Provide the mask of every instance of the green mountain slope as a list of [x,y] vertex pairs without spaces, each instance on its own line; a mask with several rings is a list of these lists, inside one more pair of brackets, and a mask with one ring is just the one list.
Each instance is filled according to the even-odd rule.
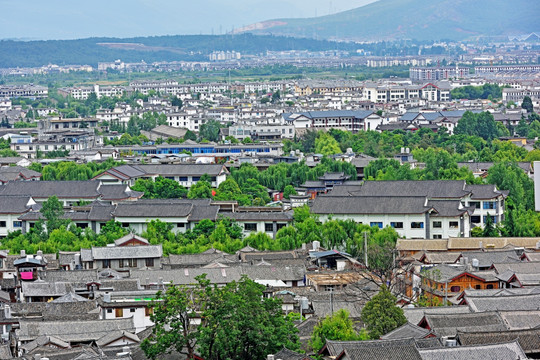
[[257,33],[269,33],[277,35],[288,35],[321,38],[331,38],[361,40],[405,39],[429,40],[448,39],[460,40],[477,36],[494,36],[524,34],[540,30],[538,18],[540,14],[540,1],[535,0],[396,0],[380,0],[374,3],[348,11],[332,15],[306,19],[280,19],[263,22],[246,27],[245,31]]

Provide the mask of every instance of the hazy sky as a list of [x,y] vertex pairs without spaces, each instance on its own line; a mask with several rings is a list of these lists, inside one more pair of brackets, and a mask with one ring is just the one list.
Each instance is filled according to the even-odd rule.
[[196,1],[176,0],[95,0],[88,1],[75,0],[0,0],[0,39],[14,38],[19,39],[67,39],[108,36],[115,37],[190,34],[218,34],[228,32],[235,28],[266,20],[277,18],[306,17],[321,16],[358,7],[377,0],[200,0]]

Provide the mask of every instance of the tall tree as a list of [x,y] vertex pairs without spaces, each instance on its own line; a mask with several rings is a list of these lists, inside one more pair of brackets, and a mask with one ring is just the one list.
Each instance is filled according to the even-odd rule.
[[320,350],[325,344],[327,340],[347,341],[364,340],[368,339],[366,332],[357,333],[354,327],[353,321],[349,317],[349,312],[345,309],[341,309],[332,315],[328,315],[314,327],[313,333],[310,341],[310,345],[315,353],[319,352]]
[[531,99],[529,96],[525,96],[522,101],[521,107],[524,109],[526,109],[529,114],[533,113],[534,111],[533,104]]
[[402,308],[396,306],[396,297],[391,294],[391,293],[384,284],[381,288],[379,293],[366,303],[361,313],[361,318],[365,325],[369,333],[369,337],[372,339],[377,339],[407,322]]
[[[153,311],[151,318],[155,325],[151,335],[142,342],[141,347],[147,356],[152,359],[175,351],[187,355],[188,359],[193,359],[196,351],[205,359],[210,360],[229,359],[233,360],[250,359],[265,359],[267,354],[274,353],[285,347],[295,351],[299,346],[297,331],[290,319],[283,316],[280,299],[263,297],[264,286],[258,284],[244,276],[238,282],[234,281],[223,287],[211,286],[208,279],[203,276],[197,278],[198,283],[188,287],[171,287],[164,293],[159,293],[158,300],[152,303]],[[200,313],[201,321],[200,325],[195,325],[190,321],[193,311]]]

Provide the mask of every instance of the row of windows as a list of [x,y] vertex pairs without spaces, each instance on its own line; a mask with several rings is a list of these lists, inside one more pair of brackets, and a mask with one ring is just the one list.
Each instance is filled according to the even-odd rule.
[[[22,221],[13,221],[13,223],[12,223],[14,228],[21,228],[22,226]],[[0,228],[6,228],[7,224],[7,222],[5,221],[0,221]]]
[[[257,223],[245,223],[244,226],[244,230],[252,232],[257,231]],[[274,230],[274,223],[265,223],[265,232],[273,232]],[[276,223],[276,231],[278,231],[282,228],[286,226],[287,226],[287,224],[281,223]]]
[[[119,262],[119,267],[122,268],[126,267],[130,267],[132,268],[137,267],[138,263],[137,259],[120,259]],[[145,261],[145,266],[148,267],[153,267],[154,265],[154,259],[152,258],[146,258]],[[107,259],[103,260],[102,261],[102,267],[105,268],[111,268],[111,260]],[[93,263],[89,263],[90,265]]]
[[[119,318],[124,316],[124,309],[122,308],[118,308],[114,309],[115,313],[115,317]],[[148,307],[145,307],[145,316],[149,316],[153,313],[153,309]],[[136,309],[134,308],[129,308],[129,312],[131,313],[135,313]],[[107,309],[107,313],[111,314],[113,311],[113,309]]]
[[[424,222],[410,222],[410,227],[414,229],[423,229],[424,227]],[[391,221],[390,226],[396,229],[403,229],[403,222],[392,222]],[[374,226],[378,227],[382,229],[383,227],[383,222],[370,222],[370,226],[372,227]]]
[[[459,222],[457,221],[450,221],[449,224],[449,228],[456,229],[454,228],[459,228]],[[434,221],[433,224],[433,228],[442,228],[442,222],[440,221]]]

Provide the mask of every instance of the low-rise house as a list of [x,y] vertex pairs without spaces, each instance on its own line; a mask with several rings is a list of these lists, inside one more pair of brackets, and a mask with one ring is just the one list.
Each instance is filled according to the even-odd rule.
[[86,202],[98,200],[114,201],[127,200],[134,200],[142,197],[143,193],[132,191],[126,184],[115,188],[107,188],[97,181],[14,181],[0,187],[0,197],[18,195],[16,196],[26,195],[31,196],[36,202],[40,203],[44,202],[50,197],[55,196],[66,206],[70,206],[82,202]]
[[454,266],[444,264],[440,264],[429,268],[425,268],[420,271],[420,276],[422,279],[421,287],[426,296],[439,298],[441,301],[457,295],[462,291],[468,288],[479,289],[495,289],[499,288],[499,280],[497,279],[495,271],[481,271],[470,269],[469,267],[460,265]]
[[99,309],[99,318],[108,320],[115,319],[119,319],[132,318],[137,333],[144,330],[149,327],[155,325],[150,319],[150,315],[152,314],[152,310],[149,306],[152,302],[156,300],[156,290],[140,290],[138,291],[119,291],[103,293],[97,300],[97,304]]
[[311,273],[306,274],[306,282],[308,286],[312,286],[316,291],[327,291],[342,290],[348,286],[353,284],[363,279],[365,279],[365,275],[357,272],[346,272],[348,271],[341,272],[327,271],[329,272]]
[[481,358],[502,359],[526,359],[527,355],[520,345],[517,339],[512,341],[490,345],[484,345],[462,346],[459,347],[449,346],[439,348],[423,349],[418,349],[421,360],[457,359],[477,359]]
[[161,258],[163,255],[162,245],[151,245],[147,243],[143,245],[124,245],[100,247],[93,247],[90,249],[81,249],[80,257],[82,269],[108,269],[121,270],[147,268],[156,269],[161,268]]
[[7,236],[11,232],[23,229],[23,224],[19,217],[28,212],[34,209],[37,210],[39,207],[31,196],[23,195],[17,195],[1,196],[0,194],[0,238]]
[[265,233],[273,238],[275,238],[277,232],[282,228],[291,224],[293,220],[293,215],[292,211],[284,211],[280,208],[258,207],[260,208],[244,208],[240,207],[235,211],[231,212],[225,211],[220,211],[218,215],[234,220],[237,224],[241,226],[245,235],[252,233],[262,232]]
[[11,166],[7,167],[0,167],[0,185],[5,184],[10,181],[39,181],[41,177],[41,173],[26,168],[21,166]]
[[153,165],[121,165],[107,170],[92,179],[97,180],[104,184],[124,184],[133,185],[138,178],[149,178],[154,179],[159,176],[176,181],[181,185],[188,188],[200,180],[203,175],[208,175],[212,186],[217,188],[226,178],[229,173],[227,169],[222,165],[214,164],[173,164]]
[[458,331],[457,336],[458,342],[463,346],[473,346],[511,342],[517,339],[517,341],[527,356],[531,358],[538,358],[540,355],[540,329],[529,329],[525,330],[488,331],[476,331],[472,332],[468,331]]

